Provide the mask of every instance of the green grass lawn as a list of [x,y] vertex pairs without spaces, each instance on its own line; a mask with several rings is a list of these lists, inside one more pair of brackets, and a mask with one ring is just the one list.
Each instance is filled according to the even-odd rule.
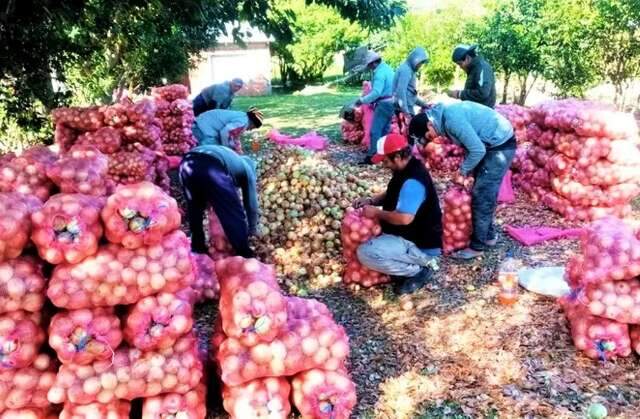
[[272,128],[277,128],[281,133],[299,135],[309,131],[314,130],[326,136],[335,141],[340,138],[340,126],[339,111],[344,104],[356,99],[359,94],[359,89],[350,89],[346,90],[338,90],[306,96],[291,94],[278,94],[261,97],[240,97],[234,100],[233,109],[246,109],[251,106],[255,106],[262,110],[265,116],[265,131]]

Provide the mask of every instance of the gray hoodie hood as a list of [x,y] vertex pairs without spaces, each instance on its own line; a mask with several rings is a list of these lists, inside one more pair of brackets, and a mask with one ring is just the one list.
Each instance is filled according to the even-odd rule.
[[412,69],[415,71],[417,70],[417,66],[421,63],[429,63],[429,58],[428,54],[425,49],[421,47],[417,47],[408,55],[407,61]]
[[444,103],[437,103],[426,111],[427,116],[429,120],[433,125],[438,134],[442,135],[446,135],[444,128],[443,114],[444,110]]

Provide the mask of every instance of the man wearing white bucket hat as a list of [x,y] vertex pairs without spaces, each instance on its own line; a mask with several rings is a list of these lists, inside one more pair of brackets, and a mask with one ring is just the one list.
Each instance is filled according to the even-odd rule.
[[388,133],[390,129],[391,120],[394,113],[393,88],[394,71],[387,63],[383,62],[382,57],[377,53],[369,50],[362,65],[373,71],[372,88],[370,93],[357,99],[356,105],[366,104],[370,104],[374,106],[374,113],[370,131],[370,140],[369,149],[366,157],[360,164],[372,164],[371,158],[376,154],[376,148],[377,140]]

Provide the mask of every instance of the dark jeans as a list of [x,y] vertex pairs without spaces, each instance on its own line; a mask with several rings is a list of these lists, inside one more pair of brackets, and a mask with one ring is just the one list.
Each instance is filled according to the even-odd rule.
[[384,100],[377,103],[375,106],[372,123],[370,131],[370,142],[368,154],[370,156],[376,155],[377,150],[377,141],[382,137],[388,134],[390,130],[391,120],[394,114],[395,108],[392,100]]
[[207,249],[203,227],[203,220],[206,208],[210,205],[218,217],[225,233],[236,254],[245,257],[252,257],[253,253],[249,246],[249,235],[246,214],[241,202],[236,185],[221,163],[211,156],[199,153],[188,153],[181,163],[179,173],[187,204],[187,216],[192,235],[192,250],[197,253],[206,253]]
[[212,104],[208,104],[204,99],[200,93],[199,95],[194,98],[192,103],[193,107],[194,116],[197,116],[204,112],[218,108],[215,100]]
[[472,192],[472,210],[473,232],[470,247],[475,250],[480,251],[487,250],[486,242],[495,238],[495,230],[494,223],[495,213],[497,206],[497,198],[502,180],[510,166],[515,154],[515,148],[508,148],[497,150],[487,150],[486,155],[475,169],[474,173],[475,177],[475,181]]

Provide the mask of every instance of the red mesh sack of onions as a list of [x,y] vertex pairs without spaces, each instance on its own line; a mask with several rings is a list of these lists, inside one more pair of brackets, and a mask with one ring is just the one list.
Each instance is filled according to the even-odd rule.
[[222,381],[228,385],[238,385],[257,378],[268,377],[289,376],[313,368],[323,368],[327,370],[335,370],[341,367],[349,352],[348,338],[343,328],[335,323],[333,319],[327,316],[319,316],[307,319],[289,319],[286,325],[276,339],[269,343],[261,342],[249,348],[241,344],[239,340],[232,338],[228,338],[220,345],[217,355],[217,360],[220,366]]
[[103,198],[80,194],[57,194],[48,200],[42,208],[32,214],[33,231],[31,237],[38,250],[40,256],[49,263],[56,264],[66,262],[75,264],[96,253],[103,230],[100,220],[100,212],[104,204]]
[[640,275],[640,241],[635,237],[633,229],[621,220],[611,217],[607,217],[594,222],[587,227],[581,239],[581,247],[584,258],[582,266],[582,280],[584,284],[629,279]]
[[154,98],[158,98],[166,101],[171,102],[178,99],[187,99],[189,92],[187,87],[181,84],[173,84],[164,86],[156,87],[152,87],[151,94]]
[[259,418],[280,419],[284,419],[288,418],[291,411],[291,406],[289,400],[291,389],[290,385],[286,378],[278,377],[271,378],[261,378],[236,386],[223,386],[223,406],[226,412],[229,413],[231,419]]
[[98,361],[86,366],[80,366],[73,364],[63,364],[60,368],[54,384],[48,393],[48,400],[52,403],[70,402],[76,404],[86,404],[94,402],[110,403],[117,399],[132,400],[136,398],[151,397],[170,392],[184,394],[197,386],[203,377],[202,364],[198,357],[197,346],[194,338],[191,334],[179,340],[174,347],[163,351],[143,352],[137,349],[124,348],[116,350],[113,360]]
[[42,204],[38,198],[32,195],[25,195],[17,193],[5,192],[7,193],[0,193],[0,261],[16,258],[20,255],[28,242],[32,227],[31,220],[31,214],[40,208]]
[[175,231],[164,238],[159,244],[132,250],[114,244],[110,244],[100,248],[96,254],[85,259],[78,264],[61,264],[55,268],[46,294],[55,305],[62,308],[75,309],[132,304],[147,296],[162,292],[176,292],[191,285],[193,277],[190,255],[190,243],[182,231]]
[[0,166],[0,192],[15,192],[25,194],[32,194],[42,201],[46,201],[49,197],[54,183],[46,176],[46,170],[53,162],[49,163],[40,159],[31,157],[26,151],[24,154],[13,159]]
[[260,342],[270,342],[276,337],[287,320],[287,302],[278,285],[273,268],[263,264],[255,259],[246,259],[238,256],[220,260],[216,264],[216,270],[220,283],[220,314],[224,331],[227,336],[237,338],[242,345],[249,347],[253,346]]
[[139,144],[130,144],[122,148],[122,151],[117,152],[109,156],[109,165],[108,176],[117,184],[130,184],[145,181],[153,181],[155,176],[154,163],[157,157],[157,153]]
[[424,157],[429,168],[433,170],[438,170],[446,172],[449,172],[458,170],[464,158],[464,149],[461,147],[455,144],[449,139],[443,136],[440,136],[431,141],[421,150]]
[[47,171],[47,175],[59,188],[62,193],[80,193],[98,196],[103,196],[107,194],[108,190],[108,183],[106,177],[108,170],[108,158],[96,149],[92,147],[89,149],[76,149],[59,160],[50,167]]
[[63,124],[66,126],[75,130],[84,131],[96,131],[104,125],[104,118],[103,109],[95,106],[86,108],[78,107],[58,108],[53,110],[51,114],[54,125]]
[[360,144],[364,136],[363,128],[360,122],[341,121],[341,128],[342,138],[345,143],[352,144]]
[[206,388],[202,383],[194,389],[184,394],[172,393],[144,399],[142,409],[142,419],[160,419],[164,418],[189,419],[204,419],[206,415]]
[[172,293],[161,293],[156,295],[145,297],[130,307],[125,323],[124,332],[125,339],[131,346],[144,351],[150,351],[172,347],[178,339],[189,332],[193,325],[193,312],[191,303],[186,301]]
[[114,400],[113,402],[105,404],[99,403],[92,403],[84,405],[78,405],[71,403],[65,403],[64,407],[59,416],[59,419],[128,419],[130,415],[131,406],[129,401],[123,400]]
[[235,254],[234,250],[227,238],[223,228],[213,208],[209,208],[207,212],[209,239],[209,254],[215,261],[226,258]]
[[472,224],[471,201],[471,194],[466,190],[458,186],[454,186],[447,191],[444,196],[443,217],[443,249],[445,253],[450,253],[456,250],[466,248],[469,244],[473,228]]
[[77,140],[75,141],[75,145],[80,146],[89,146],[94,147],[104,154],[112,154],[116,152],[120,149],[122,143],[121,134],[116,128],[110,127],[103,127],[95,131],[86,132],[78,136]]
[[640,323],[640,280],[636,279],[631,280],[611,281],[588,285],[582,290],[578,292],[578,298],[581,303],[587,307],[590,313],[596,316],[603,317],[623,323],[637,324]]
[[528,108],[514,104],[500,104],[495,107],[496,112],[497,111],[509,120],[515,131],[516,137],[518,141],[522,142],[527,140],[527,127],[531,121],[531,115]]
[[625,357],[631,355],[631,344],[628,325],[611,320],[591,315],[587,308],[576,302],[572,302],[567,299],[561,299],[559,300],[565,311],[569,322],[573,341],[577,349],[584,351],[589,358],[603,360],[615,359],[617,357]]
[[35,313],[40,311],[44,303],[45,298],[44,293],[45,283],[45,279],[42,273],[40,263],[34,259],[29,257],[21,257],[0,263],[0,313],[10,312],[20,310],[24,310]]
[[346,371],[327,371],[320,369],[314,369],[300,373],[292,378],[292,397],[293,403],[300,413],[302,418],[317,419],[349,419],[357,401],[355,385]]
[[370,287],[390,282],[390,278],[388,275],[369,269],[361,264],[357,259],[355,259],[348,262],[345,267],[343,274],[343,282],[347,285],[353,284],[356,286]]
[[42,408],[26,407],[28,408],[14,409],[7,409],[0,413],[0,419],[57,419],[58,415],[50,408]]
[[208,255],[204,254],[192,253],[193,268],[195,276],[195,278],[191,288],[193,289],[194,293],[195,303],[210,299],[217,299],[220,292],[220,287],[215,270],[215,263]]
[[32,364],[38,355],[40,347],[44,341],[45,336],[40,324],[41,318],[40,314],[21,311],[14,311],[0,315],[0,367],[13,369],[26,367]]
[[638,325],[633,325],[631,326],[630,327],[630,337],[632,345],[632,349],[638,354],[640,355],[640,326]]
[[61,123],[56,124],[54,132],[54,143],[58,145],[61,151],[65,151],[75,144],[79,135],[79,131],[72,129]]
[[102,213],[102,217],[105,227],[105,236],[112,243],[121,244],[124,248],[134,249],[159,243],[165,235],[180,227],[181,217],[176,201],[157,186],[149,182],[143,182],[136,184],[117,187],[115,193],[108,198]]
[[53,385],[56,378],[56,367],[52,359],[47,354],[40,354],[36,358],[31,366],[17,369],[0,369],[0,411],[7,409],[18,409],[29,407],[45,408],[51,406],[47,398],[47,394]]
[[113,312],[112,308],[96,308],[94,309],[82,309],[59,313],[53,316],[49,328],[49,344],[56,352],[59,360],[64,364],[87,365],[96,361],[111,360],[114,355],[114,351],[122,341],[122,333],[119,319]]
[[289,318],[296,319],[305,319],[320,316],[325,316],[333,318],[333,314],[329,310],[326,305],[315,299],[292,297],[287,297],[287,313]]

